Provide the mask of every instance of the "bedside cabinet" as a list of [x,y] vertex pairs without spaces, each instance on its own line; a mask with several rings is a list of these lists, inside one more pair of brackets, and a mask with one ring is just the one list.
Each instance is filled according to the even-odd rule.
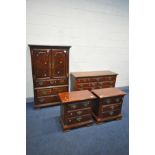
[[84,91],[78,91],[59,93],[59,95],[61,102],[61,112],[60,116],[62,127],[64,131],[77,127],[85,125],[90,125],[93,123],[92,112],[92,100],[93,100],[97,97],[87,90],[82,90]]
[[92,93],[97,96],[97,98],[94,103],[93,106],[93,115],[96,121],[96,123],[100,123],[106,121],[114,120],[116,119],[120,119],[122,118],[121,111],[123,100],[123,99],[126,94],[126,93],[116,88],[103,88],[105,89],[100,89],[92,90]]

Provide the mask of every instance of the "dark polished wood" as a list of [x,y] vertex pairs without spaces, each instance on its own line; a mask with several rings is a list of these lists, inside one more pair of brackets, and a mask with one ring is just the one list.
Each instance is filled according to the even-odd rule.
[[97,99],[94,101],[93,106],[93,115],[96,121],[96,123],[100,123],[102,122],[109,121],[117,119],[121,119],[122,117],[121,111],[122,107],[123,99],[126,94],[126,93],[116,88],[103,88],[105,89],[100,89],[92,90],[92,93],[97,96]]
[[118,74],[110,71],[93,71],[91,72],[72,72],[71,75],[71,90],[87,90],[98,89],[102,88],[115,87],[116,78]]
[[68,78],[69,68],[69,52],[70,46],[58,46],[38,45],[29,45],[31,54],[32,74],[33,78],[34,96],[34,107],[42,107],[52,105],[56,105],[60,103],[60,100],[57,93],[69,91],[68,90],[69,81],[68,83],[69,76]]
[[92,93],[87,90],[82,90],[84,91],[77,91],[69,92],[59,93],[59,95],[61,102],[61,121],[62,127],[64,131],[77,127],[79,127],[85,125],[89,125],[93,123],[92,112],[92,102],[95,98],[96,100],[96,96],[92,94]]

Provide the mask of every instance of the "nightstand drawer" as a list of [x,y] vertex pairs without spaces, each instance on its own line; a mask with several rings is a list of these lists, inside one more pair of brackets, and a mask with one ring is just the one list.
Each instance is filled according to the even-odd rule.
[[117,111],[113,111],[103,112],[102,114],[102,118],[110,117],[115,116],[121,114],[121,110],[115,110]]
[[92,110],[90,108],[88,109],[83,110],[83,109],[75,111],[69,111],[65,113],[65,116],[66,118],[71,117],[75,117],[83,115],[90,114],[92,113]]
[[111,97],[103,99],[102,98],[102,103],[103,105],[110,104],[121,103],[122,101],[122,97],[118,96],[116,97]]
[[121,109],[122,105],[120,102],[119,104],[103,105],[102,108],[102,112],[110,111],[119,110]]
[[74,124],[84,122],[91,120],[92,120],[92,116],[90,115],[84,115],[82,116],[76,117],[65,119],[65,123],[64,121],[65,125],[67,125]]
[[65,106],[65,111],[68,111],[66,112],[70,111],[84,108],[91,108],[91,102],[90,101],[86,101],[84,102],[80,102],[68,104]]

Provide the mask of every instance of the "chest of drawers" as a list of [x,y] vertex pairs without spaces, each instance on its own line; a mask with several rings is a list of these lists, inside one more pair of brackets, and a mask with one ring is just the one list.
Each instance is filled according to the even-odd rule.
[[69,77],[68,78],[69,68],[69,52],[70,46],[55,46],[35,45],[29,45],[30,49],[31,57],[33,83],[34,95],[34,108],[41,107],[52,105],[60,104],[60,99],[59,101],[58,93],[68,91],[68,85],[69,85],[68,81]]
[[101,123],[101,122],[113,120],[117,119],[121,119],[122,118],[121,111],[123,100],[123,99],[126,94],[126,93],[116,88],[103,88],[105,89],[100,89],[92,90],[92,93],[97,96],[97,98],[94,102],[93,107],[93,115],[97,123]]
[[118,74],[110,71],[94,71],[92,72],[72,72],[71,75],[71,90],[88,90],[99,89],[104,88],[115,87],[116,78]]
[[97,97],[87,90],[82,90],[84,91],[77,91],[69,92],[59,93],[59,95],[61,102],[61,117],[60,115],[62,127],[64,131],[77,127],[85,125],[89,125],[93,123],[92,112],[92,100],[93,100]]

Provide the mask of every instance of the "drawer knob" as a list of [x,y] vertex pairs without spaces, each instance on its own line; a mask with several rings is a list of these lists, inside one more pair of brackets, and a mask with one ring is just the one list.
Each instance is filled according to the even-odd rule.
[[75,119],[78,121],[82,121],[80,120],[83,118],[79,117]]
[[45,100],[46,99],[43,98],[39,99],[39,102],[44,102]]
[[71,122],[71,120],[68,121]]
[[82,114],[82,111],[78,111],[77,113],[78,115]]

